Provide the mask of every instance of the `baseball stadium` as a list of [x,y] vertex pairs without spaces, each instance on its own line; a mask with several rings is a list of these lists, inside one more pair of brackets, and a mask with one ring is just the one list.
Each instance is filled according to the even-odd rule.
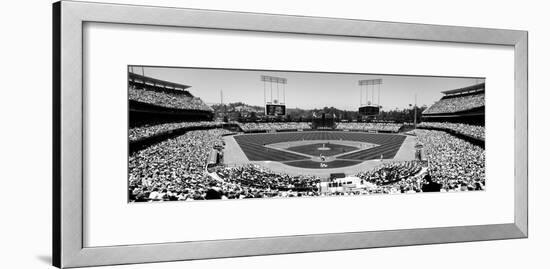
[[[480,191],[485,190],[485,80],[481,78],[454,78],[297,72],[149,67],[128,66],[128,202],[139,202],[325,196]],[[422,99],[423,105],[417,104],[417,94]]]

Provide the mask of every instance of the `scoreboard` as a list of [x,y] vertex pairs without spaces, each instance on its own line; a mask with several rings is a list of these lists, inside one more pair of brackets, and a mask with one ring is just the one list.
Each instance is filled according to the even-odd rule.
[[368,105],[366,106],[359,107],[359,114],[362,115],[367,116],[378,115],[380,110],[379,106]]
[[266,104],[266,115],[271,116],[282,116],[286,115],[286,107],[285,105],[273,104]]

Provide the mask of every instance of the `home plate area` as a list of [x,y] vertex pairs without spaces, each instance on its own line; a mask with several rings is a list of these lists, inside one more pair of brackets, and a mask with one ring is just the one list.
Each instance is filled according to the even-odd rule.
[[358,132],[325,131],[310,132],[268,133],[238,135],[233,137],[250,161],[267,161],[278,162],[289,166],[312,169],[326,169],[346,167],[358,164],[368,160],[381,159],[393,159],[405,139],[403,135]]

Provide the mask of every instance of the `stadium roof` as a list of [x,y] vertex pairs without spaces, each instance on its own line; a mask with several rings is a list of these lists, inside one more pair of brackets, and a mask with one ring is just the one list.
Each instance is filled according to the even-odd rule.
[[129,72],[128,80],[130,81],[143,83],[156,86],[165,87],[171,89],[184,90],[191,87],[191,86],[171,82],[153,78],[141,75],[135,73]]
[[442,91],[442,93],[446,95],[450,95],[466,93],[471,92],[484,91],[485,89],[485,83],[479,83],[481,84],[477,84],[470,86],[452,90]]

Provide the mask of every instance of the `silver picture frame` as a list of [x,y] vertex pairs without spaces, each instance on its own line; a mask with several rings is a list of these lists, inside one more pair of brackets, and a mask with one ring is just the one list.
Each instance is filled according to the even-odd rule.
[[[62,1],[53,3],[53,265],[61,268],[217,258],[371,248],[473,241],[526,238],[528,234],[528,31],[371,21],[330,18],[205,10]],[[235,239],[198,241],[171,243],[111,246],[99,247],[84,247],[83,204],[84,183],[83,133],[83,27],[86,22],[198,28],[315,35],[353,37],[512,46],[514,50],[515,64],[514,76],[515,84],[514,116],[515,130],[514,161],[514,222],[501,224],[376,231]]]

